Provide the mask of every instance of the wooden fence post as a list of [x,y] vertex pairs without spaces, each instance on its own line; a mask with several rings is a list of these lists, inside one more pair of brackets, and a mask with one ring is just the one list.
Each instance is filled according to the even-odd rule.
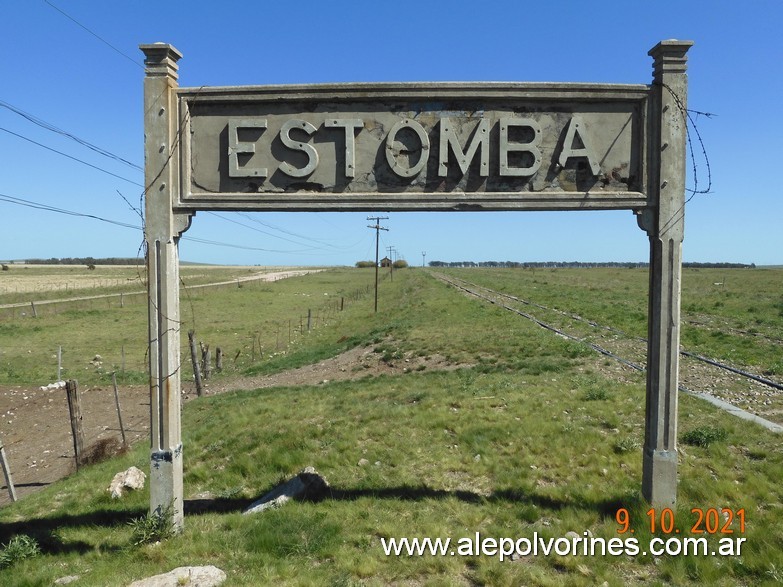
[[116,407],[119,423],[122,438],[123,446],[127,445],[126,437],[122,419],[119,397],[117,384],[116,377],[116,373],[112,373],[112,377],[114,393]]
[[307,330],[308,334],[311,330],[312,326],[312,313],[311,309],[308,309],[307,322]]
[[203,386],[196,348],[196,344],[193,329],[188,332],[191,357],[196,385],[197,395],[200,398],[203,394]]
[[17,501],[17,495],[13,483],[10,469],[5,452],[2,438],[0,438],[0,463],[2,467],[6,483],[9,493],[11,501],[13,502]]
[[203,378],[205,381],[209,379],[211,372],[211,357],[210,348],[208,344],[202,344],[202,358]]
[[223,351],[221,347],[216,347],[216,371],[218,372],[222,372]]
[[66,389],[70,418],[73,440],[76,466],[78,471],[81,464],[84,446],[84,440],[80,402],[78,391],[78,381],[69,379],[66,383]]

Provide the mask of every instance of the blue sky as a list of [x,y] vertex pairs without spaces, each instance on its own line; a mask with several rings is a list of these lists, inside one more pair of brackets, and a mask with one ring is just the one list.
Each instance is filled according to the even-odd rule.
[[[527,2],[519,1],[449,2],[443,1],[351,2],[345,1],[253,2],[38,0],[2,2],[0,101],[100,147],[137,166],[143,166],[142,43],[168,42],[184,53],[180,65],[181,86],[377,81],[548,81],[650,83],[652,64],[646,52],[663,38],[694,40],[689,56],[689,107],[715,116],[694,118],[708,154],[712,193],[695,196],[687,205],[684,260],[783,265],[783,192],[779,182],[781,120],[776,116],[783,92],[781,31],[783,1],[729,2],[659,1]],[[646,261],[649,243],[630,212],[391,213],[380,246],[392,246],[412,264],[435,260],[602,261]],[[5,106],[0,110],[0,198],[17,198],[137,226],[141,220],[125,200],[138,207],[144,177],[137,167],[103,157],[67,138],[40,128]],[[205,244],[185,239],[180,246],[182,260],[215,263],[278,265],[349,265],[374,256],[374,232],[367,227],[366,213],[256,213],[249,217],[199,212],[185,236],[223,244]],[[140,230],[0,201],[0,260],[73,256],[137,256],[142,239]],[[698,188],[707,185],[708,167],[696,142]],[[95,169],[32,143],[29,139],[101,169]]]

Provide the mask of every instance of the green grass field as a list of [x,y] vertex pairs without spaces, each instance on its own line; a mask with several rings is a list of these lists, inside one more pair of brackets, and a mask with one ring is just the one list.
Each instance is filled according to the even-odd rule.
[[[783,453],[779,436],[739,420],[695,398],[680,396],[680,437],[709,439],[680,445],[678,509],[672,514],[680,535],[657,530],[655,537],[697,537],[698,510],[744,510],[744,533],[737,520],[705,535],[712,550],[721,538],[744,538],[741,555],[525,556],[501,562],[497,556],[385,556],[380,539],[408,537],[460,538],[561,538],[569,532],[606,539],[634,537],[645,550],[652,537],[648,508],[640,496],[644,409],[644,376],[630,371],[622,382],[603,373],[608,361],[581,345],[558,337],[499,308],[474,301],[417,269],[401,271],[381,285],[379,314],[372,313],[371,272],[346,268],[269,284],[201,290],[183,301],[184,329],[195,328],[201,338],[237,357],[222,378],[274,372],[331,357],[353,346],[368,346],[393,361],[409,356],[443,355],[455,370],[428,370],[315,385],[229,393],[189,402],[183,412],[187,513],[184,533],[156,544],[135,545],[129,521],[147,513],[149,489],[113,502],[105,490],[114,473],[132,465],[148,470],[148,446],[136,446],[128,455],[89,467],[0,512],[0,543],[22,533],[36,539],[42,553],[12,561],[0,573],[0,585],[51,585],[59,576],[80,575],[77,585],[120,585],[183,565],[213,564],[228,572],[227,585],[771,585],[783,582]],[[741,332],[757,331],[770,338],[783,338],[783,303],[780,270],[724,271],[719,275],[704,270],[684,272],[683,317],[708,323],[690,333],[683,327],[683,344],[709,355],[770,371],[780,368],[773,341]],[[596,270],[460,271],[456,275],[639,334],[645,335],[646,271]],[[98,339],[107,356],[144,340],[144,307],[98,308],[0,322],[1,384],[45,376],[51,367],[24,361],[27,349],[46,348],[47,356],[64,333],[76,330],[82,355]],[[239,514],[252,500],[310,464],[331,483],[332,497],[317,503],[295,503],[251,517]],[[325,316],[308,335],[295,332],[308,308]],[[629,512],[628,532],[619,535],[618,512]],[[82,369],[97,381],[106,375]],[[332,304],[345,297],[342,312]]]

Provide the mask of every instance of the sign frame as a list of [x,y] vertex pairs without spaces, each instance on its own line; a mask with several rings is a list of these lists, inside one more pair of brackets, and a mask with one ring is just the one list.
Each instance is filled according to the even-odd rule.
[[[145,145],[145,234],[148,280],[151,445],[150,454],[150,513],[170,513],[176,529],[184,525],[183,470],[180,410],[180,375],[179,238],[190,225],[193,215],[200,210],[270,211],[379,211],[632,210],[650,242],[647,366],[642,494],[654,507],[674,507],[677,493],[677,421],[681,274],[684,227],[687,114],[687,53],[693,42],[666,39],[648,51],[653,60],[653,79],[650,85],[489,83],[387,84],[327,84],[321,85],[178,88],[178,62],[183,55],[168,43],[139,45],[145,56],[144,103]],[[454,183],[450,189],[394,190],[325,190],[278,188],[276,193],[237,192],[193,193],[193,168],[200,174],[203,166],[192,161],[193,151],[201,149],[202,141],[191,143],[199,109],[207,105],[243,111],[255,104],[326,101],[349,108],[353,101],[427,104],[440,99],[472,104],[479,100],[516,105],[524,112],[525,104],[548,104],[553,112],[574,112],[574,105],[633,103],[638,111],[632,123],[641,134],[641,143],[632,137],[638,169],[637,190],[565,189],[467,190]],[[478,186],[489,172],[470,170],[475,161],[459,162],[460,172],[479,176]],[[587,155],[588,162],[594,177],[605,171]],[[386,158],[393,172],[415,174],[409,169],[394,167],[396,159]],[[293,166],[284,169],[292,175],[312,169]],[[251,150],[237,139],[231,144],[248,154]],[[446,162],[453,144],[440,141],[441,151],[446,144]],[[479,147],[461,155],[474,160]],[[511,149],[500,134],[499,150]],[[450,132],[441,119],[440,132]],[[387,149],[395,146],[387,137]],[[427,138],[419,131],[423,146]]]

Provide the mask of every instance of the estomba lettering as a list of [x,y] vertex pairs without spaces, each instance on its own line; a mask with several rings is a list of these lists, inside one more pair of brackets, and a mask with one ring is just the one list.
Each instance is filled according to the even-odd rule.
[[[412,118],[402,118],[388,129],[379,147],[385,153],[372,161],[383,161],[397,177],[407,179],[417,177],[427,166],[431,157],[437,157],[437,175],[445,178],[451,169],[459,169],[459,173],[466,174],[472,162],[478,158],[478,176],[487,177],[493,173],[503,177],[530,177],[538,172],[542,164],[542,128],[537,120],[530,117],[502,116],[495,119],[480,117],[466,121],[441,115],[433,127],[428,128],[421,122]],[[359,172],[371,170],[357,170],[357,143],[368,128],[376,128],[375,122],[357,118],[326,117],[323,121],[314,123],[300,118],[290,118],[282,124],[276,137],[283,147],[274,158],[271,147],[257,154],[260,139],[241,139],[242,131],[254,131],[258,138],[267,131],[267,118],[230,118],[227,125],[228,141],[228,175],[232,178],[267,178],[275,169],[292,178],[304,178],[315,172],[321,162],[316,144],[331,141],[344,144],[344,178],[350,181]],[[564,168],[573,158],[585,161],[593,177],[601,173],[599,159],[591,148],[591,142],[580,116],[574,115],[568,121],[558,138],[559,152],[554,154],[558,165]],[[470,137],[461,142],[457,128],[473,124]],[[342,133],[329,132],[328,129],[342,129]],[[268,146],[272,144],[272,140],[263,142]],[[288,161],[296,158],[298,165]],[[433,136],[437,146],[433,148]],[[496,142],[490,143],[494,135]]]

